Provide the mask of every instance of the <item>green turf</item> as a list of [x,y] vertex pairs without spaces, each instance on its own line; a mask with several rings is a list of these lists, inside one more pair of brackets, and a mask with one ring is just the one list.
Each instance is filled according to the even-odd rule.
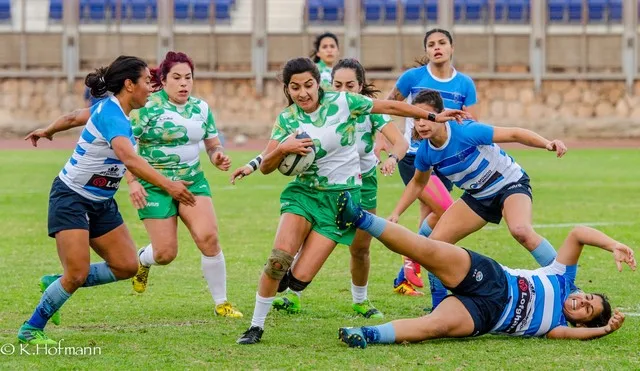
[[[148,291],[142,295],[133,294],[129,281],[77,291],[62,309],[62,326],[47,326],[48,334],[68,347],[99,347],[101,355],[21,355],[15,333],[22,322],[28,318],[39,299],[38,280],[41,275],[61,271],[53,239],[46,237],[47,199],[51,182],[71,151],[2,151],[0,198],[2,234],[0,241],[0,353],[16,348],[14,356],[0,355],[0,369],[164,369],[489,369],[640,369],[640,317],[629,317],[621,331],[602,339],[587,342],[520,339],[490,336],[466,340],[442,340],[413,345],[372,346],[364,350],[349,349],[337,340],[337,329],[342,326],[376,324],[392,319],[420,316],[430,299],[402,297],[392,294],[392,281],[401,261],[377,242],[373,242],[369,294],[375,305],[386,314],[385,320],[364,320],[352,316],[348,249],[339,246],[303,296],[303,313],[296,316],[273,312],[269,315],[262,343],[254,346],[237,346],[234,341],[249,326],[259,274],[272,246],[279,215],[279,193],[288,179],[279,174],[250,176],[234,187],[229,184],[228,175],[205,165],[211,183],[220,227],[220,236],[227,262],[229,298],[246,314],[243,320],[214,318],[212,302],[201,273],[199,253],[183,225],[179,230],[179,257],[169,266],[152,268]],[[638,170],[640,152],[636,150],[574,150],[561,160],[541,151],[510,151],[530,174],[534,191],[534,224],[589,222],[636,223],[600,227],[606,232],[633,247],[640,244],[640,181]],[[583,289],[608,293],[615,306],[640,313],[640,275],[626,271],[618,274],[609,254],[587,247],[581,261],[577,282]],[[518,268],[535,268],[535,261],[510,236],[505,227],[481,231],[463,241],[462,245],[497,258],[501,263]],[[388,215],[403,189],[398,174],[391,177],[380,177],[379,212]],[[146,232],[130,206],[125,185],[116,198],[138,246],[147,243]],[[557,247],[570,227],[538,229]],[[414,205],[401,219],[401,223],[415,229],[417,209]],[[254,153],[232,153],[234,165],[245,163]]]

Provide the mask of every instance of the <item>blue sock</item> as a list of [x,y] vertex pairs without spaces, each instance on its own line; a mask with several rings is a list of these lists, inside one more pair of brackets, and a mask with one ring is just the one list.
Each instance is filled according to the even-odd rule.
[[72,295],[65,291],[60,282],[60,278],[51,284],[45,291],[31,318],[27,321],[30,326],[40,329],[44,329],[48,321],[54,313],[60,309],[67,300]]
[[418,234],[425,237],[429,237],[432,232],[432,230],[430,226],[428,225],[426,217],[419,228]]
[[438,278],[432,273],[428,271],[428,276],[430,285],[430,289],[432,298],[432,310],[436,308],[444,299],[447,295],[447,290],[442,283],[439,278]]
[[395,330],[390,322],[385,324],[376,326],[368,327],[362,327],[363,334],[365,335],[365,339],[368,343],[377,344],[391,344],[395,343]]
[[404,268],[404,267],[405,266],[401,265],[400,269],[396,278],[394,281],[394,288],[401,284],[405,279]]
[[553,262],[557,255],[557,253],[553,247],[546,239],[542,239],[541,243],[531,252],[532,255],[539,265],[543,267],[550,265]]
[[95,263],[90,265],[90,270],[83,287],[88,287],[105,284],[113,282],[117,280],[113,273],[106,262],[102,262],[100,263]]
[[357,220],[355,222],[356,227],[365,231],[372,235],[374,237],[379,237],[385,229],[387,222],[384,218],[379,217],[364,210],[361,217]]

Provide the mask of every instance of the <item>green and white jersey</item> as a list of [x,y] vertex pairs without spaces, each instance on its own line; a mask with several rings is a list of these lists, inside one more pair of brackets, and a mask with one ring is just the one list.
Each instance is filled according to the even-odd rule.
[[391,121],[391,116],[384,114],[373,114],[366,116],[361,116],[356,119],[357,127],[356,125],[358,151],[360,158],[360,165],[363,176],[367,175],[374,169],[378,162],[378,160],[374,153],[376,132],[381,132],[384,126]]
[[359,117],[369,115],[373,107],[373,100],[359,94],[331,92],[325,92],[318,109],[312,113],[308,114],[294,104],[282,111],[275,124],[270,139],[281,142],[298,129],[308,134],[313,140],[316,151],[316,156],[314,162],[306,172],[296,177],[294,181],[321,190],[338,190],[356,188],[361,185],[361,175],[356,134],[356,121]]
[[328,66],[321,60],[315,64],[320,72],[320,86],[326,91],[333,90],[332,83],[332,68]]
[[151,165],[165,176],[173,180],[181,180],[190,179],[202,174],[199,158],[200,149],[199,144],[202,140],[217,137],[218,135],[213,116],[206,102],[190,96],[185,105],[177,105],[170,102],[167,94],[162,90],[151,95],[145,107],[132,111],[130,117],[134,135],[138,141],[138,153]]

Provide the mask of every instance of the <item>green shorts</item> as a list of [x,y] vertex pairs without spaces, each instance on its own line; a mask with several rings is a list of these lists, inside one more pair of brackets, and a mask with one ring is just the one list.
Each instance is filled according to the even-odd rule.
[[[342,191],[321,191],[292,181],[283,191],[280,196],[281,208],[281,214],[285,213],[289,213],[302,216],[312,224],[312,230],[332,240],[337,243],[347,245],[351,244],[355,235],[355,228],[344,230],[338,229],[335,221],[337,213],[337,201],[339,196]],[[354,201],[359,203],[360,199],[360,188],[349,190]]]
[[[140,181],[147,193],[147,202],[145,208],[138,210],[139,219],[165,219],[174,216],[178,214],[178,206],[179,202],[173,199],[166,191],[147,182]],[[211,197],[211,192],[209,184],[203,174],[188,180],[194,183],[186,187],[196,196],[204,196]]]
[[377,208],[377,197],[378,183],[376,169],[374,167],[373,171],[363,175],[362,181],[361,196],[361,205],[364,210],[369,210]]

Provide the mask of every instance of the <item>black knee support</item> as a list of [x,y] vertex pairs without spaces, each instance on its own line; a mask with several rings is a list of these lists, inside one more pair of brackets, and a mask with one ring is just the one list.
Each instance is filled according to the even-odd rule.
[[288,277],[289,282],[288,286],[291,290],[299,292],[304,290],[311,282],[305,282],[301,281],[296,278],[290,273],[289,274],[289,279]]
[[277,292],[284,292],[289,286],[290,279],[291,275],[291,271],[289,269],[281,280],[280,280]]

